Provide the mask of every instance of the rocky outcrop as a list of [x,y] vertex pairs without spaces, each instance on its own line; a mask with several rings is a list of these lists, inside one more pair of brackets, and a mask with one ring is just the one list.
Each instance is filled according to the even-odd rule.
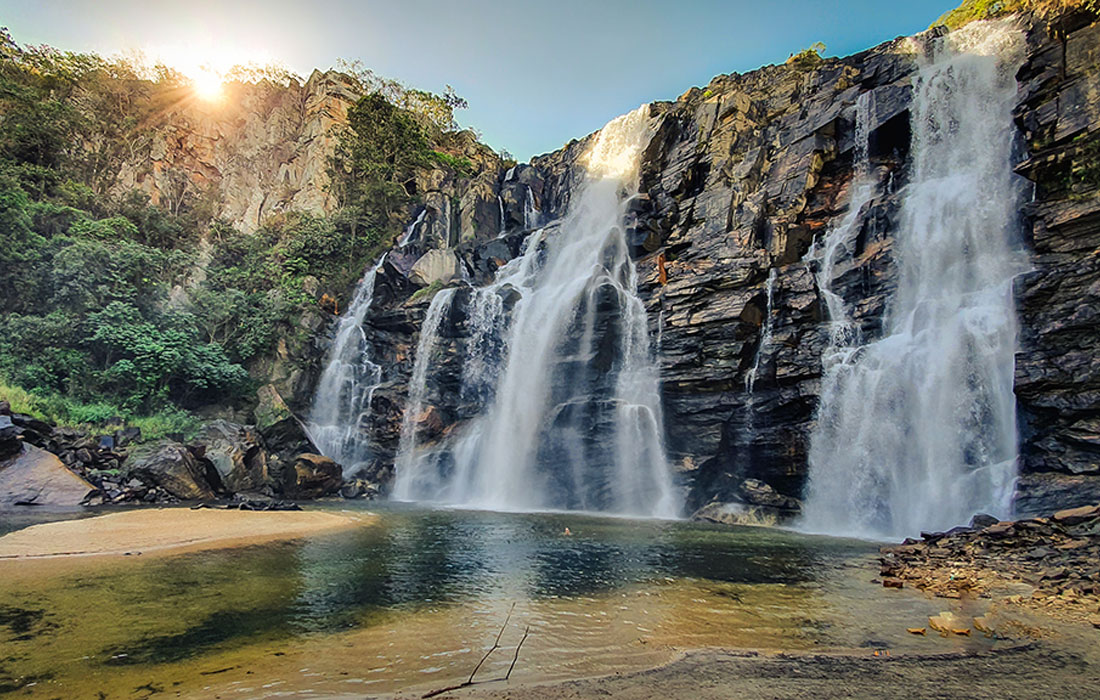
[[[688,513],[702,508],[719,519],[745,508],[754,516],[787,517],[797,512],[808,472],[808,449],[820,392],[821,353],[827,344],[826,312],[808,251],[850,206],[858,100],[865,96],[869,167],[877,188],[856,222],[855,255],[839,263],[832,283],[866,339],[878,338],[895,278],[893,239],[909,163],[911,81],[923,43],[945,31],[938,29],[915,39],[900,39],[847,58],[792,63],[717,78],[671,102],[652,105],[657,130],[642,160],[639,195],[632,201],[628,233],[660,365],[667,450],[686,488]],[[1021,326],[1016,382],[1021,432],[1021,511],[1054,510],[1093,493],[1091,477],[1100,467],[1100,366],[1095,350],[1100,340],[1094,309],[1100,289],[1100,171],[1096,167],[1100,119],[1096,102],[1100,30],[1091,13],[1066,13],[1050,21],[1022,17],[1028,44],[1015,120],[1028,144],[1018,171],[1038,184],[1034,200],[1021,215],[1034,266],[1017,284]],[[380,272],[365,330],[384,375],[362,430],[376,457],[372,472],[383,480],[392,467],[419,330],[430,296],[409,296],[429,279],[412,268],[433,248],[456,256],[468,277],[449,283],[459,287],[439,329],[419,430],[421,445],[452,433],[487,399],[462,394],[462,366],[470,346],[471,285],[482,285],[520,253],[529,230],[562,216],[583,170],[578,161],[589,143],[586,138],[502,173],[492,187],[470,186],[480,194],[481,208],[464,206],[454,229],[449,198],[428,196],[424,217],[413,223],[410,248],[392,251]]]
[[1031,269],[1021,277],[1017,292],[1021,321],[1021,346],[1016,365],[1016,384],[1021,430],[1021,465],[1025,472],[1100,475],[1100,316],[1100,174],[1100,25],[1085,15],[1069,15],[1034,36],[1036,51],[1018,77],[1024,90],[1016,118],[1028,143],[1028,156],[1016,170],[1036,183],[1035,200],[1024,210],[1030,225]]
[[1100,625],[1100,536],[1100,506],[1092,505],[1054,512],[1053,517],[989,523],[972,523],[971,527],[959,527],[947,533],[925,533],[921,540],[908,539],[903,544],[882,548],[881,571],[884,585],[891,587],[910,585],[940,597],[957,598],[976,596],[990,597],[1013,583],[1030,584],[1034,589],[1029,597],[1015,596],[1012,601],[1078,619],[1089,618]]
[[189,97],[176,101],[157,116],[157,123],[132,145],[131,156],[119,172],[114,189],[121,194],[136,188],[149,194],[152,201],[174,211],[184,199],[214,193],[221,202],[220,216],[245,232],[256,230],[265,216],[292,210],[324,214],[333,210],[335,202],[328,189],[328,160],[336,141],[334,128],[346,123],[347,109],[360,97],[351,78],[336,71],[315,71],[303,85],[292,79],[287,86],[264,80],[256,84],[236,83],[226,84],[224,97],[214,102]]

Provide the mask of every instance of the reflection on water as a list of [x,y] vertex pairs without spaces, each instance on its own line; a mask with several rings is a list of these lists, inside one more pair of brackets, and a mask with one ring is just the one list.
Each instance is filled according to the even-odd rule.
[[196,698],[231,689],[236,697],[263,697],[275,691],[291,694],[395,691],[403,687],[438,687],[464,678],[493,640],[513,602],[516,610],[501,645],[478,677],[502,676],[526,625],[533,630],[512,679],[518,681],[610,673],[666,661],[676,649],[710,646],[800,649],[835,647],[949,648],[957,640],[907,640],[903,627],[918,624],[941,605],[904,593],[887,594],[867,581],[874,569],[861,565],[874,550],[866,544],[763,529],[729,529],[687,523],[598,518],[574,514],[514,514],[386,509],[378,525],[299,541],[104,565],[83,562],[47,576],[36,574],[33,561],[0,570],[0,690],[32,697],[141,697],[145,686]]

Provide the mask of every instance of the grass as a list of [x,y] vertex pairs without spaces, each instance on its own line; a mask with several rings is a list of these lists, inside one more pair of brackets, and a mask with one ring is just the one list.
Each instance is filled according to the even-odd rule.
[[107,402],[84,403],[65,397],[55,395],[43,396],[27,390],[0,377],[0,400],[7,400],[10,404],[12,412],[26,414],[59,426],[75,428],[88,432],[104,429],[109,420],[120,419],[123,425],[112,424],[111,430],[126,427],[137,427],[141,429],[143,440],[155,440],[174,433],[182,434],[185,439],[192,437],[202,426],[201,420],[186,410],[173,406],[166,407],[152,414],[135,414],[120,410],[117,406]]

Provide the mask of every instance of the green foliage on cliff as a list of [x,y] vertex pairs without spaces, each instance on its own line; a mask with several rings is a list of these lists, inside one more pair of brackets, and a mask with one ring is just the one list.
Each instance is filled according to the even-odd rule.
[[[189,411],[248,401],[256,389],[245,368],[261,366],[280,340],[301,336],[300,316],[316,306],[320,290],[348,290],[364,268],[394,241],[416,197],[416,169],[441,166],[460,177],[473,175],[477,167],[468,157],[473,137],[455,131],[454,111],[466,105],[451,89],[442,95],[412,89],[360,69],[355,76],[365,96],[351,108],[331,164],[332,188],[342,208],[329,218],[293,212],[266,218],[257,232],[244,234],[215,219],[221,203],[181,171],[162,171],[157,202],[139,190],[119,194],[119,172],[149,150],[155,121],[186,93],[188,80],[166,66],[144,67],[123,60],[18,45],[0,29],[0,399],[15,395],[37,414],[67,423],[98,422],[118,416],[147,422],[146,433],[189,424]],[[287,84],[292,75],[249,66],[230,77]]]
[[245,369],[231,358],[224,345],[203,336],[204,309],[190,309],[170,300],[169,291],[182,283],[195,264],[195,245],[210,217],[199,208],[181,200],[172,212],[152,204],[141,192],[115,198],[107,195],[133,134],[133,126],[153,105],[146,97],[158,87],[138,77],[128,66],[92,55],[61,52],[45,47],[23,49],[0,32],[0,318],[0,375],[35,398],[36,411],[66,422],[91,422],[112,417],[180,412],[179,406],[195,407],[244,392],[250,386]]
[[966,0],[962,5],[946,13],[934,22],[932,26],[945,26],[953,30],[975,21],[994,18],[1020,12],[1033,12],[1042,16],[1049,16],[1063,11],[1079,9],[1095,13],[1100,12],[1100,0]]

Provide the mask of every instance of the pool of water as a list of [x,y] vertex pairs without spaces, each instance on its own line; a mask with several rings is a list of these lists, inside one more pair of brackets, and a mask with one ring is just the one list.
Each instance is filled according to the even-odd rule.
[[[877,545],[762,528],[731,528],[672,521],[641,521],[573,514],[509,514],[387,507],[371,508],[381,516],[376,525],[294,541],[158,557],[40,566],[37,562],[8,563],[0,575],[0,695],[52,698],[141,698],[162,694],[185,697],[335,697],[438,688],[465,680],[504,626],[500,646],[478,672],[478,680],[504,676],[526,631],[511,682],[536,681],[613,673],[664,663],[681,650],[711,646],[790,650],[831,649],[943,651],[985,640],[911,636],[904,628],[922,625],[945,605],[905,591],[885,591],[873,582]],[[0,531],[29,523],[0,520]]]

